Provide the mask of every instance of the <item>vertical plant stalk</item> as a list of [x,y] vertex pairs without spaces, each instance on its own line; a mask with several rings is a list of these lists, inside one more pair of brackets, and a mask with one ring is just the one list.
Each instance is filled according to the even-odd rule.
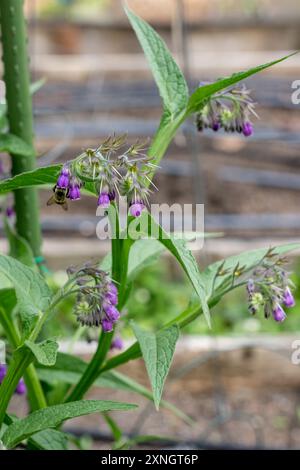
[[[28,399],[31,411],[46,407],[47,405],[45,397],[39,380],[34,365],[30,364],[24,373],[24,378],[27,389]],[[19,332],[14,324],[12,319],[3,308],[0,307],[0,322],[7,336],[9,342],[14,349],[17,349],[21,341]]]
[[[12,176],[34,169],[36,160],[33,144],[33,127],[32,104],[30,89],[30,83],[27,48],[27,41],[26,26],[23,11],[23,0],[7,0],[0,2],[0,18],[3,54],[4,78],[6,87],[7,115],[10,132],[25,141],[32,149],[32,153],[29,158],[21,155],[12,155]],[[16,230],[19,235],[27,240],[33,251],[35,257],[40,256],[41,236],[39,218],[38,196],[35,188],[24,188],[15,191]]]
[[0,427],[2,425],[9,402],[23,373],[33,360],[33,356],[31,351],[27,350],[26,352],[21,353],[18,351],[15,352],[13,356],[9,367],[6,375],[1,385],[1,390],[0,413]]
[[[119,302],[118,307],[121,311],[125,298],[125,293],[127,278],[128,262],[129,254],[132,243],[131,239],[119,240],[119,234],[120,228],[118,214],[115,226],[115,221],[110,221],[115,229],[116,239],[111,239],[112,247],[112,278],[118,283],[119,295]],[[93,384],[99,375],[100,371],[109,351],[111,342],[113,337],[113,333],[101,333],[97,349],[81,378],[66,399],[67,402],[81,399]],[[149,155],[154,156],[155,163],[159,163],[181,124],[184,120],[185,116],[181,114],[176,120],[165,127],[160,127],[155,135],[151,146],[149,150]],[[154,171],[150,178],[152,179],[154,175]]]

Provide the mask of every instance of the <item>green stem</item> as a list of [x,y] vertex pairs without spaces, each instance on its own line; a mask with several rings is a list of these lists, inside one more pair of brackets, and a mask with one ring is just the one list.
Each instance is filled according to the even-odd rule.
[[[81,399],[93,384],[106,357],[110,349],[113,333],[106,333],[102,331],[99,340],[97,349],[81,378],[69,395],[66,400],[68,402]],[[122,309],[125,297],[126,289],[126,284],[128,265],[128,260],[130,248],[132,244],[131,240],[126,239],[122,241],[119,237],[120,233],[119,220],[117,216],[117,219],[115,229],[115,238],[111,239],[112,247],[112,277],[118,284],[119,297],[118,308],[120,310]],[[110,220],[111,224],[115,221]]]
[[46,399],[39,379],[35,368],[33,364],[30,364],[24,373],[24,379],[27,389],[28,397],[31,411],[34,411],[43,408],[47,407]]
[[94,382],[95,378],[98,374],[99,369],[101,366],[110,348],[111,341],[114,333],[106,333],[102,331],[99,340],[97,349],[92,359],[88,365],[80,380],[65,401],[68,402],[79,400],[83,397],[86,392]]
[[[152,163],[158,165],[163,157],[171,142],[176,134],[178,129],[185,120],[187,116],[185,112],[177,116],[173,121],[167,122],[166,119],[167,119],[163,114],[160,125],[154,137],[148,153],[150,156],[154,157]],[[155,173],[155,169],[149,176],[150,179],[152,179]]]
[[[23,1],[19,0],[0,1],[0,17],[2,41],[4,72],[4,79],[6,87],[7,115],[10,132],[25,141],[33,149],[31,154],[28,158],[21,155],[12,155],[12,176],[34,169],[36,161],[33,145],[33,127],[32,104],[30,92],[30,83],[28,61],[26,28],[23,10]],[[35,257],[40,256],[41,236],[37,192],[33,187],[15,190],[16,229],[19,235],[26,239],[31,247]]]
[[33,360],[33,356],[31,352],[27,350],[23,351],[17,350],[13,355],[11,362],[6,375],[0,387],[1,398],[0,405],[0,428],[1,428],[9,402],[15,390],[20,379],[23,375],[26,369]]
[[[34,366],[30,365],[24,374],[24,378],[27,389],[27,393],[31,411],[42,408],[46,407],[47,405],[45,397],[39,380]],[[7,338],[9,342],[13,348],[17,349],[21,341],[19,332],[12,319],[7,313],[5,309],[1,309],[0,320],[6,334]]]
[[[117,367],[130,361],[138,358],[142,356],[140,348],[138,342],[136,342],[131,346],[127,350],[112,358],[107,361],[103,366],[99,372],[96,378],[102,373],[113,368]],[[196,319],[203,313],[202,308],[200,304],[194,304],[188,308],[174,319],[168,323],[163,326],[162,329],[173,324],[177,324],[182,329]],[[208,304],[210,308],[214,307],[220,299],[219,295],[211,299]]]
[[[119,240],[119,222],[117,221],[115,229],[116,238],[112,240],[112,277],[118,283],[119,299],[118,307],[120,311],[126,298],[126,288],[128,265],[129,254],[133,241],[129,239]],[[97,378],[102,365],[106,358],[114,334],[102,333],[99,341],[97,350],[86,369],[83,375],[71,393],[67,398],[67,401],[73,401],[82,398]],[[151,146],[149,150],[149,154],[155,157],[153,163],[158,164],[163,156],[174,136],[178,128],[185,119],[185,114],[180,114],[175,120],[164,125],[164,115],[161,124],[154,138]],[[154,175],[154,170],[153,173],[150,178]]]

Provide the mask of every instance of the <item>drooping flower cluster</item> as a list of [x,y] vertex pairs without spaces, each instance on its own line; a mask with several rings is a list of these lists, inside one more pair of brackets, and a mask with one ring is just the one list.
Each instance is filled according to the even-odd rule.
[[118,300],[118,289],[107,273],[97,267],[90,264],[86,264],[81,269],[69,268],[68,273],[70,277],[74,282],[76,289],[77,296],[76,301],[75,312],[78,322],[87,326],[102,326],[103,332],[109,332],[113,330],[114,326],[120,318],[120,313],[117,308]]
[[129,211],[132,216],[136,217],[140,216],[147,202],[148,196],[150,192],[149,185],[154,186],[151,180],[150,176],[156,166],[152,162],[153,158],[149,157],[145,154],[145,142],[136,142],[120,154],[119,151],[126,143],[126,136],[111,136],[104,141],[97,149],[87,149],[74,160],[64,165],[60,173],[56,184],[53,190],[54,194],[47,204],[57,203],[66,208],[66,199],[76,200],[80,198],[80,188],[86,183],[93,183],[98,194],[98,206],[107,209],[111,202],[115,200],[117,195],[126,196],[129,203]]
[[[26,392],[26,386],[23,379],[21,378],[15,390],[15,393],[19,395],[24,395]],[[0,384],[1,384],[7,372],[7,368],[6,364],[0,364]]]
[[264,259],[261,265],[253,271],[253,277],[248,280],[247,287],[249,306],[249,310],[251,314],[255,314],[262,308],[264,312],[265,318],[273,317],[276,322],[283,322],[286,317],[286,313],[283,307],[290,308],[295,305],[295,300],[291,291],[293,283],[289,278],[289,273],[284,269],[285,259],[277,256],[270,249],[268,254]]
[[[222,128],[227,132],[236,132],[241,133],[246,137],[253,135],[253,126],[251,120],[251,115],[257,116],[254,109],[255,104],[250,96],[250,91],[245,85],[229,88],[228,90],[212,95],[198,113],[196,117],[197,130],[202,131],[206,128],[210,128],[215,132]],[[202,83],[202,85],[206,85],[208,83]]]

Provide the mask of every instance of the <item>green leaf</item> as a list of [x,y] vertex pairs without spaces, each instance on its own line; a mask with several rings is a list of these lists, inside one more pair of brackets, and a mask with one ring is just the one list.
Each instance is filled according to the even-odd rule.
[[59,345],[55,340],[48,339],[40,343],[35,343],[31,341],[27,340],[25,341],[24,345],[31,350],[36,359],[39,364],[46,366],[52,366],[56,363],[56,358]]
[[15,326],[13,322],[13,316],[15,312],[17,303],[16,295],[14,289],[10,288],[6,288],[4,289],[0,289],[0,322],[4,330],[8,340],[12,346],[16,348],[18,346],[20,338]]
[[182,111],[186,108],[188,101],[188,88],[184,77],[180,69],[174,60],[164,41],[162,39],[150,25],[127,8],[124,9],[134,30],[142,47],[151,69],[162,99],[165,111],[171,120]]
[[0,152],[5,152],[18,156],[30,157],[34,152],[33,148],[21,139],[21,138],[9,133],[2,133],[4,134],[0,134]]
[[143,240],[137,240],[132,246],[130,250],[128,266],[128,279],[131,280],[136,277],[139,272],[153,263],[158,260],[158,259],[164,250],[161,244],[158,240],[150,239]]
[[5,231],[9,244],[9,256],[17,259],[24,264],[31,267],[35,267],[36,265],[32,251],[30,246],[26,240],[16,233],[16,232],[9,222],[7,218],[4,218],[4,225]]
[[[237,265],[244,267],[244,271],[248,271],[253,269],[260,263],[267,253],[269,249],[267,248],[258,249],[244,252],[240,254],[229,257],[223,260],[218,261],[210,265],[203,271],[202,276],[209,297],[216,293],[219,287],[231,277],[233,271]],[[300,248],[300,243],[292,243],[290,244],[282,245],[274,248],[273,253],[276,254],[281,255]],[[222,276],[215,277],[220,267],[224,270],[228,270],[228,273]]]
[[10,288],[5,288],[7,289],[0,289],[0,308],[2,308],[11,316],[16,306],[17,301],[16,297],[15,290]]
[[24,326],[32,323],[32,318],[47,309],[50,303],[51,296],[51,292],[42,276],[37,272],[21,263],[15,259],[1,254],[0,259],[0,273],[8,279],[15,289],[20,314]]
[[231,86],[247,78],[248,77],[264,70],[283,61],[297,53],[298,52],[293,53],[288,55],[277,60],[252,68],[248,70],[233,74],[229,77],[223,78],[213,83],[199,87],[190,97],[187,109],[187,114],[195,112],[199,109],[205,100],[214,94]]
[[51,406],[34,412],[26,417],[15,422],[10,425],[5,432],[2,439],[4,444],[7,448],[12,448],[25,439],[38,432],[50,428],[55,428],[66,420],[85,415],[97,412],[103,412],[115,410],[122,411],[130,410],[136,408],[136,405],[111,401],[89,400],[83,400],[74,402]]
[[17,189],[48,184],[55,184],[58,175],[62,165],[53,165],[46,167],[38,168],[34,170],[17,175],[14,177],[4,180],[0,182],[0,195]]
[[46,429],[32,435],[28,442],[28,450],[68,450],[68,438],[67,434],[62,432],[55,429]]
[[[57,356],[57,360],[54,367],[38,367],[37,372],[40,380],[55,386],[58,383],[64,383],[72,385],[76,384],[87,367],[87,363],[80,358],[67,354],[58,352]],[[151,391],[134,380],[125,375],[115,371],[103,372],[96,380],[94,384],[95,386],[127,391],[136,393],[152,401],[153,401],[153,395]],[[193,423],[192,422],[191,418],[182,412],[172,404],[162,399],[161,406],[171,411],[177,416],[189,424]]]
[[170,367],[175,349],[176,343],[179,336],[179,329],[177,325],[173,325],[160,331],[157,333],[148,332],[143,330],[138,326],[132,322],[132,328],[140,346],[150,381],[153,393],[154,404],[158,410],[163,389],[164,383]]
[[[161,244],[172,254],[173,254],[182,267],[194,288],[200,300],[207,323],[211,328],[210,314],[207,302],[208,298],[206,287],[204,283],[196,261],[190,250],[187,248],[185,240],[176,238],[166,233],[160,225],[145,211],[139,218],[137,222],[140,227],[140,235],[151,236],[151,233],[158,237]],[[135,228],[138,232],[138,227]],[[129,229],[130,231],[130,224]]]
[[[107,372],[104,372],[98,379],[96,384],[103,387],[112,388],[136,393],[148,399],[149,400],[153,401],[153,395],[148,389],[137,382],[131,378],[123,374],[116,371],[111,371]],[[177,416],[188,424],[192,424],[193,420],[175,406],[169,402],[165,400],[161,400],[160,405],[165,408],[173,412]]]
[[[140,271],[149,266],[157,260],[164,250],[164,249],[159,241],[152,239],[136,240],[131,247],[129,255],[128,265],[127,280],[132,281],[140,272]],[[106,271],[111,271],[111,253],[110,251],[101,262],[101,268]]]

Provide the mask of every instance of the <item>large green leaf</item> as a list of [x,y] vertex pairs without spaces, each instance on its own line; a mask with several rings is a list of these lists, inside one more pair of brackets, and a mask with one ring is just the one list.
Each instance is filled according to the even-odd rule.
[[34,186],[38,186],[48,184],[55,184],[57,177],[62,165],[54,165],[46,167],[38,168],[34,170],[20,174],[8,179],[4,180],[0,182],[0,194],[2,194],[22,188]]
[[187,110],[187,113],[192,113],[198,110],[201,106],[205,100],[214,94],[231,86],[245,79],[250,76],[262,71],[270,67],[279,63],[296,54],[296,52],[293,53],[276,60],[250,69],[246,71],[235,73],[229,77],[223,78],[213,83],[199,87],[190,97]]
[[132,327],[141,349],[153,392],[154,404],[158,410],[163,389],[164,383],[170,367],[175,349],[176,343],[179,336],[179,329],[176,324],[162,330],[157,333],[154,333],[143,330],[137,325],[132,322]]
[[[54,367],[38,367],[37,370],[40,380],[54,386],[59,383],[65,383],[71,385],[77,384],[85,370],[87,366],[87,363],[78,357],[63,353],[58,353],[56,363]],[[151,391],[134,380],[127,376],[116,371],[108,371],[101,374],[94,383],[95,386],[105,388],[128,391],[126,392],[136,393],[152,401],[153,401],[153,395]],[[161,406],[171,411],[177,416],[189,424],[192,422],[191,418],[182,412],[172,404],[164,400],[161,401]]]
[[67,434],[62,432],[55,429],[45,429],[31,436],[28,442],[28,450],[68,450],[68,438]]
[[9,280],[15,289],[19,310],[24,325],[25,324],[32,323],[32,317],[34,317],[41,312],[45,311],[49,307],[51,296],[51,292],[44,279],[39,273],[21,263],[15,259],[1,254],[0,259],[0,273]]
[[2,441],[7,448],[12,448],[25,439],[38,432],[50,428],[55,428],[66,420],[85,415],[97,412],[103,412],[115,410],[124,411],[136,408],[136,405],[111,401],[89,400],[83,400],[74,402],[52,406],[36,411],[24,418],[14,422],[8,427],[3,436]]
[[40,343],[35,343],[31,341],[27,340],[25,341],[24,346],[31,350],[36,359],[39,364],[46,366],[51,366],[55,365],[58,348],[59,346],[57,342],[51,339],[48,339]]
[[173,119],[178,114],[186,108],[188,101],[188,88],[184,77],[180,69],[174,60],[165,43],[150,25],[127,8],[125,8],[126,13],[142,47],[149,64],[163,101],[164,109],[167,114],[169,119]]
[[210,314],[207,302],[208,298],[206,287],[204,283],[196,261],[190,250],[187,248],[185,239],[174,238],[174,236],[167,233],[164,230],[152,217],[149,213],[145,212],[138,219],[132,220],[129,224],[129,235],[130,233],[130,226],[133,224],[134,233],[147,237],[154,234],[158,238],[160,242],[178,261],[188,277],[195,290],[195,291],[199,298],[202,306],[205,317],[209,326],[211,327]]
[[16,233],[16,232],[7,219],[8,218],[4,218],[4,225],[5,231],[9,244],[9,256],[17,259],[24,264],[31,267],[37,266],[34,259],[33,253],[30,246],[26,240]]

